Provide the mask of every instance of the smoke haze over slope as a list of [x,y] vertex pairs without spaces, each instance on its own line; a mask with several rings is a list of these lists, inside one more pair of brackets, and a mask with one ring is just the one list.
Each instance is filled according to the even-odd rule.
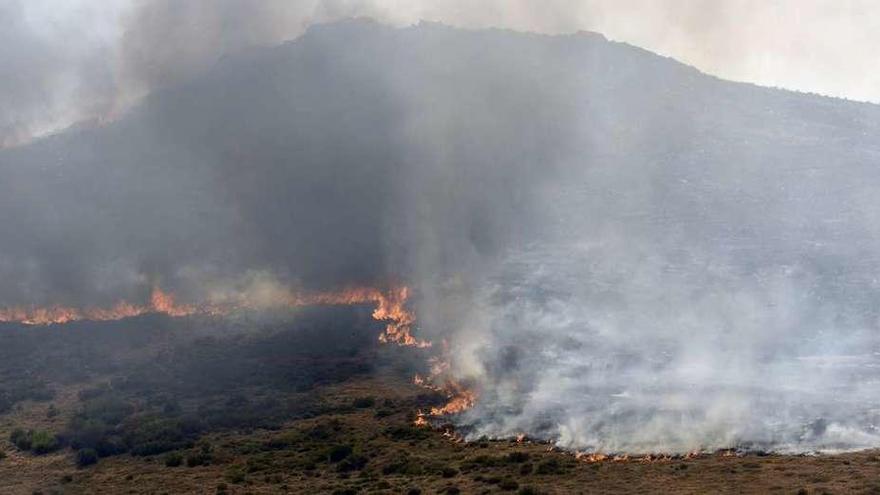
[[677,59],[724,78],[866,101],[880,101],[877,75],[863,69],[878,64],[880,14],[870,0],[776,0],[731,0],[721,3],[711,0],[666,1],[642,0],[482,0],[477,4],[461,0],[264,0],[256,3],[245,0],[191,0],[184,4],[167,0],[7,0],[0,9],[5,28],[0,59],[8,74],[1,84],[0,146],[20,144],[78,122],[113,120],[149,92],[190,79],[219,61],[257,46],[272,46],[299,36],[312,24],[364,16],[402,28],[426,20],[467,28],[504,28],[548,34],[566,34],[584,30],[601,32],[615,40],[628,42]]
[[74,130],[0,153],[0,299],[5,304],[97,304],[145,294],[155,282],[195,298],[220,287],[262,280],[318,288],[401,280],[416,287],[420,332],[449,341],[456,374],[476,382],[481,401],[460,420],[480,435],[539,434],[568,447],[623,451],[678,451],[746,445],[798,450],[876,446],[877,289],[880,207],[876,201],[879,107],[720,81],[667,58],[592,33],[548,37],[497,30],[466,31],[433,24],[397,30],[364,20],[314,26],[298,41],[229,57],[187,82],[170,84],[106,127]]

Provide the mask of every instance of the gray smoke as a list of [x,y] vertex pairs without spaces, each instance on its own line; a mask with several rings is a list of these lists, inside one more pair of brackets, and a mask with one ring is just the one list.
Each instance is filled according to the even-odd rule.
[[[157,42],[158,19],[128,33],[130,46],[157,48],[133,59],[135,78],[159,86],[139,105],[106,127],[78,129],[0,153],[0,298],[6,304],[47,302],[89,304],[145,294],[154,282],[196,298],[219,286],[268,273],[283,286],[330,287],[401,280],[415,287],[420,333],[449,341],[456,375],[476,382],[481,402],[458,420],[478,435],[532,434],[554,439],[564,447],[624,451],[671,451],[738,446],[801,450],[875,446],[876,377],[878,206],[874,199],[880,108],[726,82],[664,57],[593,34],[546,36],[495,30],[465,31],[431,23],[399,30],[364,20],[313,26],[297,41],[232,54],[193,73],[188,56],[216,43],[249,44],[249,29],[231,38],[210,28],[178,58],[172,52],[187,36],[169,35],[167,48]],[[159,20],[171,4],[153,3],[150,7]],[[184,19],[216,18],[197,11]]]

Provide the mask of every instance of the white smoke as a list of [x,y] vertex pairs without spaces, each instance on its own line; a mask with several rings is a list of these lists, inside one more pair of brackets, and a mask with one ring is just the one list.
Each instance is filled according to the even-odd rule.
[[[840,210],[852,210],[863,186],[847,176],[819,185],[788,168],[804,164],[780,164],[759,174],[739,173],[728,183],[699,184],[693,171],[683,174],[673,166],[654,175],[646,190],[636,186],[650,171],[634,163],[603,170],[584,162],[568,173],[569,181],[550,187],[544,202],[549,226],[539,241],[512,251],[484,287],[476,308],[477,325],[464,325],[454,342],[462,376],[476,377],[481,398],[476,408],[459,418],[473,436],[513,437],[521,433],[552,439],[561,447],[604,452],[651,453],[738,448],[796,452],[859,449],[880,446],[880,381],[880,336],[876,306],[879,275],[869,252],[877,247],[872,222],[866,217],[840,217]],[[813,200],[809,208],[793,208],[804,199],[781,191],[797,190]],[[821,198],[824,188],[849,191],[847,196]],[[729,165],[722,163],[704,165],[720,176]],[[837,232],[819,232],[815,227],[831,223]],[[677,189],[666,189],[670,180],[680,183]],[[751,200],[762,206],[754,209],[745,205]],[[701,210],[695,217],[684,205]],[[767,184],[768,173],[778,176]]]

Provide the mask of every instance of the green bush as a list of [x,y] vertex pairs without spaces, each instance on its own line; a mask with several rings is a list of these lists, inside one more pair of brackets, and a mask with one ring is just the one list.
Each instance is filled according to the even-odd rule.
[[542,462],[537,465],[536,473],[541,475],[554,474],[558,474],[562,470],[562,466],[556,458],[551,458]]
[[55,451],[60,447],[60,443],[56,435],[43,430],[38,430],[33,433],[31,439],[31,448],[32,452],[38,455],[46,454]]
[[244,470],[241,466],[234,466],[226,470],[224,477],[229,483],[236,484],[240,484],[244,482],[246,478],[246,474]]
[[9,439],[12,444],[16,446],[19,450],[26,451],[30,450],[32,443],[32,432],[28,431],[19,428],[15,428],[11,433]]
[[10,435],[10,442],[14,444],[17,448],[23,451],[30,451],[38,455],[47,454],[60,448],[61,444],[57,436],[47,431],[41,430],[24,430],[19,428],[12,431]]
[[98,462],[99,457],[97,453],[94,449],[87,448],[78,451],[76,455],[76,464],[80,467],[84,467],[95,464]]

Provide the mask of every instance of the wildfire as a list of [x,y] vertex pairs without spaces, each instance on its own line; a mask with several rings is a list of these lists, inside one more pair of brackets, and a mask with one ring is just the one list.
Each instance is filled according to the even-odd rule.
[[[161,314],[173,317],[199,315],[222,316],[241,310],[267,309],[272,307],[287,308],[322,305],[342,305],[371,304],[376,305],[371,317],[385,324],[385,329],[378,337],[382,343],[421,348],[432,347],[432,342],[415,338],[411,332],[417,318],[407,307],[410,292],[408,286],[396,286],[384,291],[374,287],[352,287],[337,291],[308,292],[304,291],[283,291],[269,304],[259,304],[244,297],[235,297],[198,304],[185,304],[177,302],[173,294],[154,287],[147,303],[139,304],[121,301],[112,306],[81,309],[65,306],[0,308],[0,322],[39,326],[70,323],[76,321],[110,321],[150,314]],[[444,344],[440,355],[430,358],[430,375],[427,379],[416,375],[413,381],[421,386],[447,395],[449,401],[441,407],[433,407],[427,414],[419,410],[415,423],[420,426],[430,426],[429,419],[463,412],[474,405],[478,397],[476,391],[449,377],[450,364],[448,347]]]
[[[430,359],[431,373],[427,378],[417,374],[413,377],[413,383],[423,388],[445,394],[448,399],[447,403],[441,407],[432,407],[428,413],[419,411],[414,422],[416,426],[430,426],[429,418],[434,418],[461,413],[473,407],[478,399],[478,393],[472,388],[448,376],[450,365],[448,357],[439,357],[435,356]],[[448,356],[448,349],[444,342],[444,356]],[[443,385],[437,385],[438,381]]]
[[[230,301],[219,303],[187,304],[178,303],[173,295],[157,287],[152,290],[148,304],[137,304],[121,301],[110,307],[82,309],[58,305],[43,307],[16,307],[0,309],[0,322],[9,323],[13,322],[37,326],[69,323],[75,321],[110,321],[150,314],[162,314],[174,317],[197,315],[226,315],[237,310],[258,309],[255,305],[246,300]],[[371,287],[348,288],[338,291],[308,292],[290,292],[278,301],[277,306],[284,308],[321,305],[339,305],[374,304],[373,318],[386,324],[385,330],[379,337],[380,342],[423,348],[431,347],[431,343],[414,337],[411,332],[416,316],[406,308],[410,290],[404,285],[385,291]]]
[[80,320],[103,321],[117,320],[152,313],[164,314],[177,317],[190,315],[201,312],[194,306],[176,304],[174,297],[158,288],[154,288],[151,294],[150,303],[145,305],[137,305],[122,301],[109,308],[97,308],[79,309],[71,307],[57,305],[45,307],[16,307],[4,309],[0,309],[0,322],[15,322],[30,325],[43,325],[62,324]]
[[421,348],[431,347],[431,342],[417,339],[410,333],[415,321],[415,315],[405,307],[409,297],[409,288],[405,286],[399,286],[386,291],[371,287],[363,288],[351,288],[336,292],[326,292],[290,295],[291,306],[318,305],[344,305],[370,303],[377,305],[371,316],[376,320],[386,322],[386,328],[384,333],[380,335],[379,340],[384,343],[393,343],[404,346],[411,346]]
[[[632,456],[628,454],[618,454],[612,455],[599,452],[574,452],[575,459],[587,463],[614,462],[628,462],[651,463],[698,459],[710,455],[700,451],[693,451],[686,454],[675,454],[661,453],[647,454],[639,456]],[[717,454],[723,457],[729,457],[735,455],[730,451],[719,451]]]

